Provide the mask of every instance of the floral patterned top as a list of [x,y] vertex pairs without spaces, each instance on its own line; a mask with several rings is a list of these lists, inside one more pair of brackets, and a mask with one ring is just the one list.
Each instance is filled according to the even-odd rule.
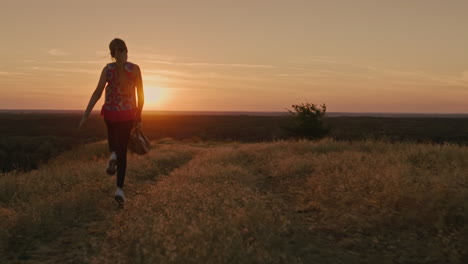
[[106,64],[107,72],[107,85],[105,88],[105,102],[101,110],[101,116],[104,116],[104,119],[115,122],[135,120],[136,118],[137,109],[135,92],[135,88],[139,66],[130,62],[125,62],[124,67],[124,71],[127,77],[126,83],[122,84],[120,80],[116,62]]

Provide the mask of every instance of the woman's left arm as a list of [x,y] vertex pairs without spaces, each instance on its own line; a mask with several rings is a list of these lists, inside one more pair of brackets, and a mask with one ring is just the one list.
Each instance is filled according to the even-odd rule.
[[108,68],[104,67],[101,73],[101,75],[97,86],[91,97],[87,107],[81,121],[78,129],[80,129],[83,125],[87,119],[96,103],[101,97],[107,81],[106,79],[107,73],[107,69]]

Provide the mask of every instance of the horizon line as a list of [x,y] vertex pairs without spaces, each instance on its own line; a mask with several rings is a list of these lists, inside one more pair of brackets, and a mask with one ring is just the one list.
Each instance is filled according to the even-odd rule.
[[[390,114],[409,115],[407,114],[416,115],[468,115],[468,113],[454,112],[447,113],[441,112],[376,112],[354,111],[339,111],[335,112],[326,112],[332,114]],[[143,112],[183,112],[204,113],[208,112],[215,113],[283,113],[287,114],[289,112],[283,111],[269,111],[247,110],[186,110],[150,110],[143,110]],[[83,112],[86,110],[76,109],[29,109],[0,109],[0,112],[13,111],[33,111],[37,112],[39,111],[43,111],[52,112],[50,111],[59,112]],[[101,112],[99,110],[92,110],[91,113]]]

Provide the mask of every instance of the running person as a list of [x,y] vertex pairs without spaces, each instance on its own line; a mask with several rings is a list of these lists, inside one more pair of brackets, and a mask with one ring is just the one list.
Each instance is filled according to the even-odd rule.
[[[121,207],[125,202],[125,196],[123,191],[127,162],[127,148],[131,131],[134,126],[141,127],[141,114],[144,102],[144,96],[141,72],[138,65],[127,61],[127,48],[125,42],[120,39],[116,38],[110,42],[109,46],[111,57],[116,61],[106,65],[103,69],[96,89],[92,95],[86,110],[78,128],[82,127],[96,103],[100,98],[105,87],[105,102],[101,110],[101,116],[103,116],[107,128],[108,136],[108,144],[110,152],[110,157],[106,171],[110,175],[114,175],[117,171],[117,188],[115,194],[115,199]],[[136,103],[135,88],[136,87],[138,98],[138,107]]]

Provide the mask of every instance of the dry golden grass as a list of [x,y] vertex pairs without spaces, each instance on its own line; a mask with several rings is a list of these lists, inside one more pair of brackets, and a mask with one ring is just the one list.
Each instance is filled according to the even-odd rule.
[[[0,176],[0,250],[1,256],[0,263],[11,262],[62,262],[73,257],[75,263],[87,262],[89,255],[94,248],[95,241],[88,237],[88,228],[99,221],[103,222],[110,221],[113,214],[118,211],[113,202],[113,193],[115,189],[115,177],[110,177],[105,174],[105,170],[107,155],[107,146],[105,142],[87,145],[73,151],[65,153],[38,170],[22,174],[8,173]],[[146,156],[130,156],[127,175],[127,184],[126,189],[129,197],[140,189],[138,184],[144,185],[150,179],[155,179],[163,173],[186,163],[200,148],[195,147],[165,144],[158,146],[158,150]],[[74,240],[76,235],[80,236],[82,240]],[[69,250],[72,254],[63,254]],[[98,235],[106,230],[99,230]],[[56,256],[50,260],[51,255]],[[171,152],[171,156],[165,155]]]
[[118,210],[112,202],[114,179],[103,174],[107,155],[105,142],[85,146],[72,152],[65,153],[39,170],[19,175],[9,174],[0,176],[0,245],[4,252],[2,262],[13,262],[138,263],[370,263],[468,263],[468,148],[451,145],[438,145],[373,142],[337,142],[327,139],[318,142],[304,141],[283,141],[249,144],[232,143],[178,142],[166,139],[155,142],[156,149],[146,156],[130,156],[126,188],[128,203],[124,210]]

